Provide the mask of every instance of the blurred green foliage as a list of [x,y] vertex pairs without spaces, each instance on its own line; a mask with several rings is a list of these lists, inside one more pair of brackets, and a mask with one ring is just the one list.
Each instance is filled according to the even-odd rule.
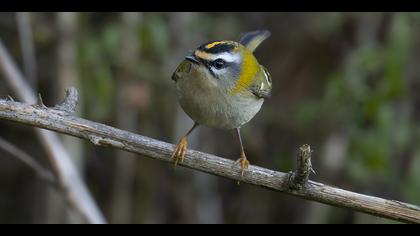
[[[419,126],[420,112],[420,69],[420,15],[416,13],[140,13],[134,28],[126,26],[120,13],[79,13],[77,20],[78,30],[75,39],[77,51],[77,72],[83,93],[83,117],[116,126],[119,108],[132,118],[132,131],[174,143],[177,139],[176,125],[180,125],[180,111],[170,77],[180,60],[201,43],[216,39],[238,39],[240,32],[265,28],[273,34],[255,53],[260,62],[269,69],[273,79],[273,97],[266,101],[260,113],[243,128],[243,137],[251,163],[286,172],[294,168],[297,148],[306,142],[314,149],[313,162],[317,175],[312,179],[362,193],[420,204],[420,130]],[[167,222],[172,223],[201,222],[200,213],[208,211],[208,217],[216,222],[239,223],[293,223],[300,222],[343,223],[391,223],[377,218],[331,207],[326,207],[246,185],[237,186],[234,182],[211,176],[204,177],[183,169],[172,170],[168,165],[140,158],[127,191],[134,196],[131,205],[131,222]],[[111,150],[85,149],[88,181],[107,216],[112,217],[113,190],[117,159]],[[204,128],[197,138],[202,148],[217,155],[233,158],[238,154],[233,134]],[[55,27],[46,24],[55,17],[44,13],[33,13],[35,44],[38,50],[53,50],[47,46],[54,43]],[[0,15],[0,35],[12,48],[19,48],[15,26],[10,26],[9,15]],[[41,51],[37,63],[43,81],[52,82],[50,89],[54,88],[54,77],[50,74],[49,62],[54,54]],[[125,26],[132,30],[137,48],[135,60],[123,53],[127,36]],[[10,213],[1,210],[0,222]],[[0,157],[0,167],[8,165]],[[184,120],[186,127],[193,121]],[[3,173],[0,178],[11,178]],[[6,85],[0,80],[2,86],[1,93]],[[2,129],[7,123],[0,123]],[[8,197],[13,198],[13,190]],[[127,103],[127,107],[118,107]]]

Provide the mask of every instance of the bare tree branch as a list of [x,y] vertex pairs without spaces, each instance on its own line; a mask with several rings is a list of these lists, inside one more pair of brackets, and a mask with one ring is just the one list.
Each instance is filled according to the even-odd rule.
[[18,160],[30,168],[36,173],[38,177],[55,187],[57,187],[54,175],[48,170],[43,167],[32,157],[31,156],[14,145],[1,137],[0,138],[0,148],[16,158]]
[[299,151],[297,161],[297,170],[294,172],[290,173],[289,184],[290,189],[295,189],[299,190],[300,189],[308,182],[311,170],[314,174],[315,172],[312,168],[311,159],[311,155],[312,151],[309,145],[305,144],[299,148]]
[[[48,155],[49,160],[57,177],[57,181],[63,192],[69,205],[82,215],[86,222],[91,223],[105,223],[105,219],[99,209],[89,192],[70,157],[56,134],[48,131],[47,130],[35,129],[36,133]],[[0,71],[2,71],[6,80],[19,99],[27,103],[33,104],[37,100],[35,94],[27,83],[3,44],[0,39]],[[38,96],[38,107],[41,108],[46,108],[45,107],[40,96]]]
[[[393,200],[388,200],[377,197],[365,195],[348,191],[312,181],[306,181],[306,177],[302,179],[305,183],[298,189],[290,188],[290,175],[256,166],[250,166],[242,178],[239,167],[231,160],[192,150],[188,150],[184,161],[181,165],[192,169],[235,180],[286,193],[306,199],[375,215],[404,222],[420,223],[420,207]],[[172,162],[170,156],[174,149],[174,145],[118,129],[102,124],[76,117],[69,113],[51,108],[29,105],[12,101],[0,100],[0,119],[5,119],[32,126],[43,128],[88,140],[96,145],[121,149],[155,159],[167,162]],[[306,153],[311,148],[305,146],[301,148]]]

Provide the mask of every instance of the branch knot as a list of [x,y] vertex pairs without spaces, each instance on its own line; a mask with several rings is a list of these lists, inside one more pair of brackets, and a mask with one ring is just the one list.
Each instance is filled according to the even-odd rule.
[[288,185],[290,189],[298,190],[300,189],[308,182],[309,178],[310,172],[313,172],[315,175],[315,171],[312,168],[311,157],[311,153],[313,152],[308,144],[303,144],[299,149],[299,151],[297,161],[297,170],[294,172],[290,172],[289,175],[288,181]]
[[53,108],[53,109],[63,111],[69,113],[73,113],[76,111],[76,107],[78,103],[78,92],[76,88],[72,87],[66,89],[66,92],[64,100],[59,104],[54,107]]

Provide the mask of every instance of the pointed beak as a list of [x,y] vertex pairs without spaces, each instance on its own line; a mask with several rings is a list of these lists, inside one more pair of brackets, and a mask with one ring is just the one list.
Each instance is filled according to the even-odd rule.
[[200,63],[198,59],[197,61],[197,58],[193,55],[188,55],[190,56],[186,56],[185,59],[195,64],[199,64]]

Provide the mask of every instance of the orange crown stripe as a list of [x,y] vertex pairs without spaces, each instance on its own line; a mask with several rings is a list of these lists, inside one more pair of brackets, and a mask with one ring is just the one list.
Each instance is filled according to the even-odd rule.
[[209,60],[212,56],[211,54],[201,51],[197,50],[195,52],[195,56],[202,59],[207,60]]

